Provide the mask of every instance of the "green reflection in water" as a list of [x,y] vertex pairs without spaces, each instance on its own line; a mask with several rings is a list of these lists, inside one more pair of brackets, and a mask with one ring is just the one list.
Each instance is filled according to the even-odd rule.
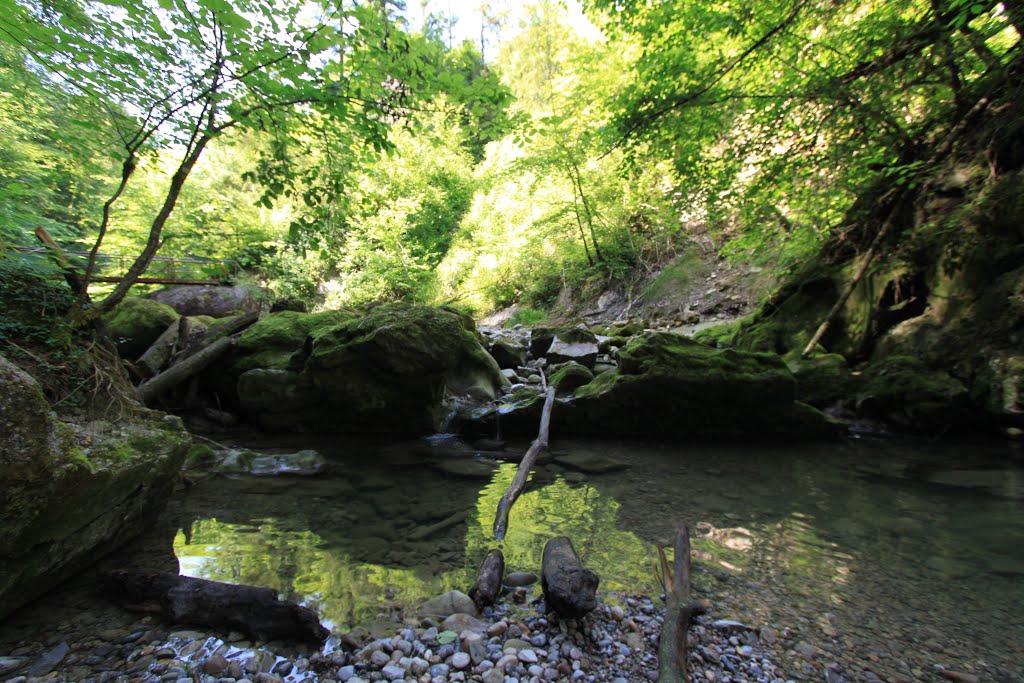
[[474,561],[480,561],[490,547],[501,547],[506,559],[506,565],[510,571],[540,571],[543,549],[546,542],[556,536],[566,536],[571,539],[584,565],[595,570],[602,578],[600,589],[604,591],[636,592],[653,590],[655,547],[632,533],[617,528],[620,505],[615,499],[587,483],[570,485],[561,475],[541,488],[530,488],[520,497],[511,510],[507,536],[499,545],[494,542],[492,532],[495,512],[499,501],[514,477],[517,465],[505,464],[500,467],[492,481],[481,491],[476,513],[472,518],[468,529],[466,545],[469,558]]
[[[381,509],[380,497],[392,502],[411,495],[404,489],[372,492],[371,505],[357,495],[337,496],[320,495],[316,506],[294,506],[275,489],[259,495],[259,479],[243,484],[236,503],[272,515],[247,523],[227,522],[197,514],[188,535],[179,531],[173,544],[183,574],[221,581],[267,587],[316,609],[323,619],[343,630],[365,623],[401,621],[412,617],[414,609],[427,598],[454,589],[467,591],[474,579],[477,565],[496,543],[491,535],[495,509],[517,468],[514,464],[499,465],[493,478],[482,488],[465,522],[424,541],[408,542],[409,532],[417,529],[399,515],[391,520],[375,520],[372,535],[365,534],[369,524],[363,508]],[[509,570],[540,572],[543,547],[549,539],[562,534],[571,537],[584,563],[602,576],[602,591],[653,591],[654,546],[615,526],[620,503],[588,484],[569,484],[561,476],[540,482],[523,495],[512,510],[509,533],[501,544]],[[435,486],[443,493],[450,484],[426,469],[404,483],[419,482],[419,488]],[[461,560],[438,562],[438,548],[459,547]],[[330,488],[322,479],[316,486]]]

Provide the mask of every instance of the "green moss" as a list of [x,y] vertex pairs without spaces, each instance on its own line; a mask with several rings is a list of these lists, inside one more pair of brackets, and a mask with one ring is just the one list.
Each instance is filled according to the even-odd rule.
[[732,346],[736,336],[747,319],[743,318],[725,324],[703,329],[695,333],[692,338],[696,341],[713,347],[720,348]]
[[215,458],[216,452],[213,448],[205,444],[197,443],[193,443],[189,448],[186,454],[185,463],[185,468],[192,468],[204,466],[212,462]]
[[549,379],[549,384],[557,389],[559,393],[572,392],[581,387],[591,382],[594,378],[593,373],[581,364],[574,362],[568,362],[559,367]]
[[144,353],[168,326],[179,318],[177,312],[169,306],[145,298],[127,298],[104,317],[108,332],[115,341],[122,356],[133,359]]

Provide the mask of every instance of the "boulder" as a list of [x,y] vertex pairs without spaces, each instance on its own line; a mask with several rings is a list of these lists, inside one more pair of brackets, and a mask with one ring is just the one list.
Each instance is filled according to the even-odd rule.
[[433,432],[445,415],[445,394],[491,401],[508,382],[491,356],[482,348],[474,331],[468,330],[461,314],[443,309],[401,304],[386,304],[374,307],[362,316],[349,312],[310,314],[284,312],[268,316],[240,337],[237,354],[228,362],[227,376],[237,376],[237,399],[243,412],[266,429],[289,431],[347,431],[401,433]]
[[65,424],[53,414],[35,380],[0,355],[0,509],[4,522],[0,529],[0,618],[30,601],[142,531],[165,504],[184,460],[189,440],[178,419],[147,413],[137,419],[120,421],[116,426],[104,422]]
[[109,313],[103,317],[109,334],[116,344],[120,355],[124,358],[134,360],[144,353],[179,315],[173,308],[164,304],[144,298],[127,298],[120,303]]
[[492,342],[489,349],[490,354],[495,360],[501,369],[514,369],[520,367],[525,363],[528,349],[525,346],[514,340],[504,337],[497,337]]
[[219,318],[258,311],[262,302],[266,297],[265,293],[259,289],[240,285],[230,286],[202,285],[184,285],[163,289],[149,295],[149,299],[169,306],[181,315],[190,316],[204,315]]
[[554,337],[551,344],[545,356],[549,364],[558,364],[572,361],[589,368],[593,368],[599,352],[597,336],[587,330],[579,328],[575,328],[558,332]]
[[977,428],[981,415],[971,404],[967,388],[959,381],[944,371],[928,367],[917,358],[905,356],[893,356],[869,365],[863,372],[861,383],[854,396],[855,411],[859,417],[883,421],[901,429],[930,433],[971,431]]
[[824,416],[808,406],[796,402],[796,382],[784,362],[776,355],[713,348],[673,333],[653,333],[634,340],[620,352],[618,370],[604,373],[577,391],[573,402],[555,407],[553,419],[559,428],[573,433],[671,438],[689,438],[695,436],[750,436],[764,434],[784,434],[790,437],[819,437],[835,430]]
[[589,369],[578,363],[571,361],[558,367],[549,379],[549,383],[556,388],[559,394],[571,393],[577,389],[587,384],[594,379],[594,375]]

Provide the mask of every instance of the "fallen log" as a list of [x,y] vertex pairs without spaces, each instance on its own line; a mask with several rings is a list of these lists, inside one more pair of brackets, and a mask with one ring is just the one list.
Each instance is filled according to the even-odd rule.
[[150,347],[139,358],[135,365],[144,375],[146,379],[157,375],[167,364],[173,353],[179,337],[180,324],[177,320],[172,322]]
[[493,549],[488,552],[479,569],[476,580],[468,594],[478,609],[494,604],[501,590],[504,575],[505,563],[502,551],[498,549]]
[[330,634],[312,610],[289,601],[279,600],[275,591],[265,588],[230,584],[157,572],[120,570],[106,573],[101,577],[101,589],[107,598],[129,609],[157,612],[173,623],[208,626],[227,631],[237,630],[259,640],[281,639],[322,644]]
[[591,570],[584,568],[570,540],[566,537],[557,537],[548,541],[543,552],[541,582],[548,608],[553,610],[560,616],[570,618],[578,618],[593,610],[596,605],[596,592],[599,582],[599,576]]
[[142,383],[137,389],[144,404],[149,405],[182,382],[197,374],[227,352],[234,345],[234,339],[230,337],[222,337],[212,344],[194,355],[173,365],[163,372]]
[[670,569],[663,550],[659,547],[661,567],[661,578],[666,597],[666,611],[659,644],[659,681],[666,683],[683,683],[688,681],[687,670],[687,635],[691,619],[701,611],[696,602],[691,599],[690,566],[690,549],[689,530],[686,524],[679,524],[675,531],[673,567]]
[[[187,332],[180,333],[179,353],[173,362],[179,362],[189,358],[222,338],[234,335],[242,331],[258,321],[260,312],[250,312],[252,313],[241,314],[209,326],[203,325],[201,331],[191,326]],[[189,321],[188,325],[195,325],[194,321]],[[182,322],[190,319],[182,317]]]
[[555,387],[548,387],[539,427],[538,436],[533,442],[524,456],[510,485],[499,502],[493,528],[493,533],[496,540],[503,540],[507,530],[509,510],[524,490],[532,467],[539,453],[548,449],[551,414],[555,397]]

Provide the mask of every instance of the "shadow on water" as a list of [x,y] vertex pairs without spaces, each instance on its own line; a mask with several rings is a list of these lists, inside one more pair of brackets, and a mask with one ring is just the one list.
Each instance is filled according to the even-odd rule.
[[[698,581],[722,597],[715,608],[764,623],[794,623],[819,636],[894,643],[894,654],[936,633],[954,634],[973,657],[999,660],[1018,655],[1024,627],[1018,616],[1024,606],[1024,467],[1020,451],[1005,445],[945,445],[854,440],[840,445],[778,447],[686,446],[558,441],[558,452],[578,458],[614,459],[630,465],[625,471],[588,475],[551,461],[538,466],[529,488],[513,508],[508,536],[501,544],[510,570],[539,571],[543,544],[554,535],[569,535],[585,563],[602,575],[602,591],[656,592],[653,568],[657,544],[668,544],[674,523],[685,520],[694,528]],[[492,541],[493,514],[516,466],[412,444],[341,451],[337,444],[303,442],[332,458],[330,472],[313,477],[215,477],[199,483],[174,500],[165,519],[177,531],[172,544],[183,574],[264,586],[315,607],[326,620],[342,630],[361,624],[399,621],[426,598],[451,589],[466,590]]]

